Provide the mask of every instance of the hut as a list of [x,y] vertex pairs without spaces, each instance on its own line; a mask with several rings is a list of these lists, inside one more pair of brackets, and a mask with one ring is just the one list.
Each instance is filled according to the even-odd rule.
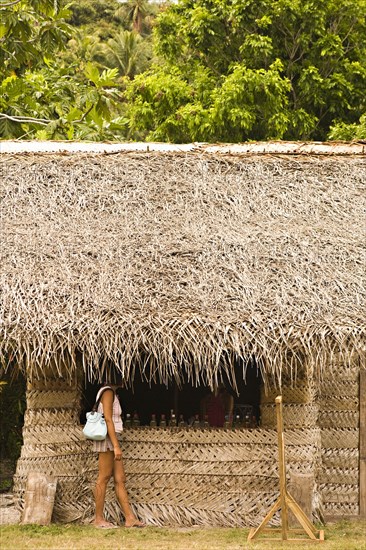
[[[145,421],[124,431],[124,456],[130,497],[135,510],[149,525],[252,525],[258,523],[277,497],[277,443],[274,416],[274,397],[283,394],[288,476],[310,479],[311,514],[319,518],[366,515],[365,341],[365,145],[359,144],[264,143],[220,146],[209,145],[20,143],[1,143],[1,306],[0,351],[7,369],[20,369],[27,378],[27,407],[23,432],[24,441],[15,476],[15,492],[22,505],[28,472],[51,472],[57,479],[54,521],[86,521],[93,513],[92,487],[97,465],[89,444],[81,435],[80,412],[95,383],[108,368],[119,368],[126,382],[125,400],[144,402]],[[199,396],[222,380],[233,389],[237,414],[250,410],[256,423],[217,428],[205,426],[150,427],[149,418],[161,404],[186,417],[196,414]],[[119,511],[107,495],[106,509],[110,518],[119,520]]]

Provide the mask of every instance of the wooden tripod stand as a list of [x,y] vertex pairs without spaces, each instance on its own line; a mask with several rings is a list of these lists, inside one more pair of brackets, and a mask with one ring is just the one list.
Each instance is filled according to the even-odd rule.
[[[297,503],[292,496],[288,493],[286,483],[286,474],[284,444],[283,422],[282,403],[282,397],[278,396],[275,401],[276,403],[277,427],[278,436],[279,460],[280,496],[273,505],[268,513],[259,526],[250,530],[247,541],[252,541],[261,533],[281,532],[281,539],[284,541],[302,541],[306,540],[316,542],[324,541],[324,530],[317,530]],[[281,510],[281,527],[265,529],[266,525],[278,510]],[[302,527],[302,529],[290,529],[288,523],[288,509],[292,512]],[[310,539],[298,538],[288,538],[291,533],[296,534],[307,534]],[[265,539],[268,540],[280,540],[278,539]]]

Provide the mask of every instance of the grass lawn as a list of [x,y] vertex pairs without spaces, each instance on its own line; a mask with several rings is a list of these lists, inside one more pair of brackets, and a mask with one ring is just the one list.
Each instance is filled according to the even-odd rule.
[[[246,541],[249,530],[237,528],[193,528],[181,529],[148,527],[144,529],[132,529],[98,530],[91,526],[63,525],[53,525],[45,527],[30,525],[8,525],[0,528],[0,550],[7,550],[183,550],[240,550],[252,548],[256,550],[268,550],[284,548],[293,549],[303,549],[308,546],[307,542],[256,542],[249,544]],[[328,524],[325,528],[325,541],[319,547],[323,550],[366,550],[366,522],[356,521],[349,522],[345,521],[333,524]],[[309,541],[309,545],[317,547],[319,543],[313,543]]]

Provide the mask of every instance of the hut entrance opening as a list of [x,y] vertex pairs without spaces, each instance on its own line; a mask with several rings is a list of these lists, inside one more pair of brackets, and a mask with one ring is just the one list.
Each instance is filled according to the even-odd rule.
[[26,380],[20,369],[17,369],[14,361],[9,360],[9,367],[5,373],[3,366],[0,369],[0,416],[1,420],[0,431],[0,492],[9,491],[12,487],[13,481],[13,477],[23,442],[22,430],[24,422],[24,417],[26,406]]
[[[251,360],[243,370],[243,363],[238,361],[235,365],[234,370],[236,389],[232,387],[227,376],[223,375],[219,388],[214,393],[203,379],[198,380],[195,385],[183,373],[183,379],[179,385],[173,380],[166,384],[155,382],[148,382],[142,379],[140,373],[136,368],[136,374],[132,386],[128,388],[119,388],[117,392],[122,405],[124,422],[142,426],[156,425],[161,426],[167,425],[194,426],[199,422],[200,427],[222,427],[234,424],[238,427],[251,427],[259,425],[260,419],[260,398],[263,381],[260,372],[255,361]],[[85,413],[94,405],[96,393],[101,384],[87,381],[84,388],[81,419],[81,423],[85,423]]]

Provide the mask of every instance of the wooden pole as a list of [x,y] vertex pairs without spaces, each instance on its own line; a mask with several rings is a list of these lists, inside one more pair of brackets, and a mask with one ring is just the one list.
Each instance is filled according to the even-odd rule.
[[282,400],[282,396],[278,396],[275,400],[276,404],[277,426],[278,443],[279,455],[279,467],[280,489],[281,514],[282,518],[282,522],[281,526],[282,530],[282,540],[287,540],[288,524],[288,518],[286,502],[287,487],[286,482],[286,472],[285,459],[284,444],[283,421]]
[[359,426],[359,500],[359,514],[361,518],[366,519],[366,369],[361,368],[360,371],[359,396],[359,411],[360,415]]

